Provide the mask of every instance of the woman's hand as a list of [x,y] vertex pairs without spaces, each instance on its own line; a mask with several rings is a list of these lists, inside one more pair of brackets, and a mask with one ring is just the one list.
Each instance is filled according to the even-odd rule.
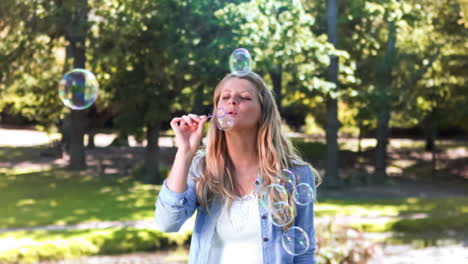
[[200,145],[203,134],[203,129],[204,125],[208,118],[206,115],[200,116],[193,114],[188,114],[181,117],[177,117],[173,118],[170,124],[175,133],[176,144],[178,148],[178,151],[194,156]]

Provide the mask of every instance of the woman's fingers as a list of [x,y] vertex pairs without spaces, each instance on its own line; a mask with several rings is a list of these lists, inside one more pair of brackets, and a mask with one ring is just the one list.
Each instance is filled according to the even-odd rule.
[[[170,123],[170,125],[173,129],[177,129],[180,125],[182,125],[183,119],[179,117],[176,117],[175,119],[174,117]],[[178,123],[180,122],[182,124],[179,125]]]
[[170,123],[172,128],[175,129],[175,127],[179,127],[183,125],[186,125],[191,126],[195,124],[197,124],[204,119],[206,119],[206,115],[201,117],[197,115],[193,114],[187,114],[189,115],[184,115],[181,117],[176,117],[172,119],[171,123]]
[[182,118],[189,126],[192,126],[193,124],[192,120],[189,116],[185,115],[183,115]]
[[203,131],[204,125],[206,122],[208,118],[204,115],[200,117],[199,127],[198,125],[197,130],[197,132],[201,134]]
[[189,117],[194,120],[198,122],[200,122],[200,117],[198,115],[192,114],[188,114],[188,118]]

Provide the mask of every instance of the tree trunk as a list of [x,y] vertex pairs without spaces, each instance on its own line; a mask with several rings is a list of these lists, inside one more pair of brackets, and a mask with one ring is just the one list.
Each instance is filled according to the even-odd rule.
[[435,142],[436,137],[437,133],[437,128],[436,121],[434,117],[434,110],[432,110],[428,117],[425,121],[424,127],[425,141],[425,151],[434,151],[436,147]]
[[94,149],[95,147],[95,138],[98,121],[98,115],[96,107],[94,103],[87,111],[87,121],[86,132],[88,136],[88,140],[87,147],[89,149]]
[[282,113],[282,102],[281,104],[282,99],[282,95],[281,91],[282,85],[282,67],[283,66],[279,65],[276,70],[273,70],[269,72],[269,74],[272,80],[273,88],[275,99],[279,112]]
[[387,175],[386,171],[387,165],[387,153],[389,121],[390,120],[392,99],[389,95],[392,87],[392,71],[397,51],[396,50],[396,27],[395,22],[389,22],[389,28],[386,53],[385,54],[381,70],[381,75],[379,89],[380,98],[381,100],[377,123],[377,145],[375,155],[375,179],[376,183],[384,183],[387,179]]
[[199,114],[199,113],[201,114],[204,109],[203,108],[203,102],[204,96],[203,91],[204,86],[203,85],[199,85],[194,91],[194,96],[192,108],[192,113]]
[[86,164],[84,150],[84,131],[82,123],[84,122],[84,113],[80,111],[73,110],[71,114],[71,120],[70,143],[70,162],[69,167],[74,170],[81,170],[86,168]]
[[[74,68],[85,68],[86,60],[85,49],[87,15],[88,13],[88,0],[81,0],[77,2],[77,10],[76,14],[78,18],[75,24],[72,25],[73,29],[71,34],[68,38],[70,42],[74,59]],[[84,141],[85,112],[83,111],[72,110],[71,116],[70,159],[70,165],[69,163],[70,169],[81,170],[86,168]]]
[[[327,100],[327,113],[326,136],[327,151],[324,184],[329,187],[335,188],[341,186],[341,181],[339,175],[339,155],[338,136],[338,132],[340,125],[338,118],[338,104],[337,100],[328,95]],[[338,43],[337,24],[337,0],[327,0],[327,17],[328,41],[336,47]],[[327,81],[335,83],[337,92],[339,86],[338,79],[338,57],[332,55],[328,71]]]
[[433,108],[431,112],[426,120],[425,125],[425,134],[426,140],[425,151],[430,151],[432,155],[431,162],[431,174],[433,180],[437,175],[437,152],[436,141],[438,130],[438,121],[437,123],[438,117],[437,112],[437,108]]
[[431,135],[426,135],[425,142],[425,151],[433,151],[435,147],[435,141],[433,136]]
[[387,156],[388,134],[388,124],[390,117],[390,113],[387,109],[380,114],[378,118],[377,131],[377,141],[376,152],[375,175],[375,179],[376,183],[382,183],[386,181],[387,177],[386,171],[387,165]]
[[154,124],[148,125],[147,128],[147,143],[145,155],[145,177],[144,182],[148,184],[157,184],[159,176],[159,147],[158,143],[160,126],[160,122],[159,121]]
[[[60,132],[62,136],[61,142],[62,148],[62,150],[66,152],[69,156],[70,154],[70,149],[71,139],[70,141],[71,133],[71,114],[67,114],[61,122],[60,125]],[[64,74],[69,71],[69,70],[71,66],[69,62],[73,57],[73,53],[71,45],[67,45],[66,48],[66,53],[65,57],[66,57],[64,65],[62,72]]]
[[358,140],[357,145],[358,143],[358,147],[357,151],[359,155],[362,153],[362,133],[363,127],[362,129],[362,124],[363,123],[359,122],[358,129]]
[[88,141],[87,148],[90,149],[94,149],[96,147],[95,144],[95,129],[91,128],[88,131]]

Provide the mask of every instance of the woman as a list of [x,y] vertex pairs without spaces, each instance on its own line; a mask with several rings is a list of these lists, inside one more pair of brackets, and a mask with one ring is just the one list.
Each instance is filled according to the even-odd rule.
[[[314,263],[315,238],[313,216],[313,203],[306,205],[294,205],[294,222],[284,227],[273,225],[266,208],[259,204],[257,188],[275,182],[275,178],[282,169],[288,169],[300,176],[301,182],[309,183],[315,189],[313,168],[296,154],[291,144],[281,130],[281,118],[272,94],[260,77],[255,72],[244,75],[228,74],[217,86],[214,93],[214,109],[222,108],[234,121],[234,125],[230,131],[223,131],[217,128],[215,116],[209,127],[206,145],[202,151],[199,148],[203,134],[203,126],[209,117],[190,114],[174,118],[171,122],[171,126],[174,130],[178,149],[170,174],[163,184],[156,203],[155,221],[160,230],[166,232],[176,232],[189,217],[197,210],[197,215],[190,248],[189,263],[206,264],[249,263],[308,263]],[[301,227],[310,238],[310,246],[305,253],[297,256],[287,253],[281,241],[282,233],[292,225]]]

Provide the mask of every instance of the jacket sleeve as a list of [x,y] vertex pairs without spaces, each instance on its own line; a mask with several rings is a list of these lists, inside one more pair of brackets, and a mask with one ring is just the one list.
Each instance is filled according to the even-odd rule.
[[[292,263],[299,264],[305,263],[310,264],[316,264],[316,260],[314,255],[316,247],[315,231],[314,222],[314,201],[306,205],[300,205],[296,204],[297,208],[297,214],[294,225],[299,227],[303,229],[309,237],[309,241],[310,245],[308,250],[304,254],[294,257],[294,262]],[[298,183],[303,183],[305,182],[311,185],[315,195],[316,188],[315,185],[315,176],[312,171],[310,166],[301,166],[298,171],[299,176],[300,175]]]
[[187,187],[185,193],[178,193],[169,189],[166,184],[166,180],[163,182],[162,187],[155,204],[155,218],[154,218],[156,226],[161,232],[177,232],[185,222],[189,218],[193,215],[197,205],[197,200],[196,196],[195,183],[192,177],[200,177],[199,163],[202,156],[196,155],[192,161],[187,178]]

